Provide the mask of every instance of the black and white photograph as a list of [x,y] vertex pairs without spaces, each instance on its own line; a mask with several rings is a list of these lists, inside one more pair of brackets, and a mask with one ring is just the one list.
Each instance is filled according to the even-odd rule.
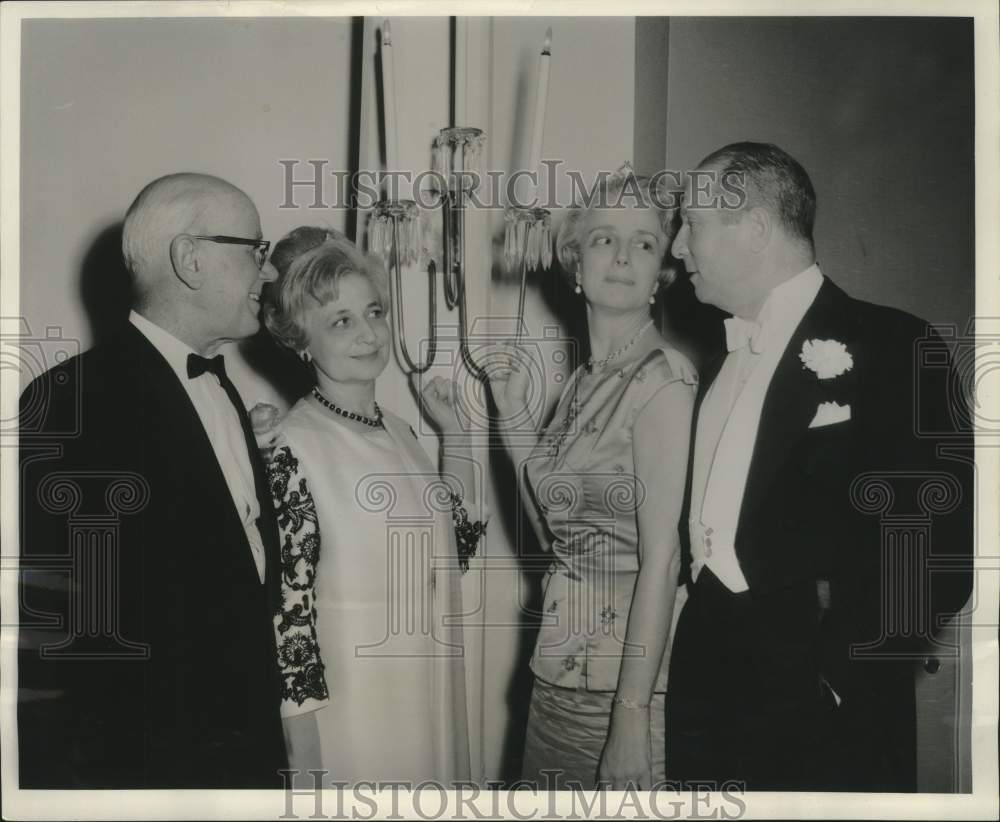
[[0,338],[2,497],[0,744],[4,819],[997,818],[1000,566],[1000,11],[990,2],[745,3],[288,3],[11,2],[0,7]]

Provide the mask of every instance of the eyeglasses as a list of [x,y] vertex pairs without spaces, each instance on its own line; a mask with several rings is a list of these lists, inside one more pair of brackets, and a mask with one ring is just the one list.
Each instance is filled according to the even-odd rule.
[[270,247],[270,241],[259,239],[252,239],[235,237],[223,235],[208,236],[200,235],[188,235],[193,238],[221,244],[231,244],[252,246],[254,250],[254,258],[258,268],[261,270],[266,260],[268,251]]

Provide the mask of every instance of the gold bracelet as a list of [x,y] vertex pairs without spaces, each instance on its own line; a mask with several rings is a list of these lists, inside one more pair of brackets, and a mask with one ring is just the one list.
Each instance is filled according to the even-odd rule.
[[649,703],[640,703],[629,698],[616,695],[613,699],[613,704],[617,704],[626,709],[631,710],[643,710],[649,708]]

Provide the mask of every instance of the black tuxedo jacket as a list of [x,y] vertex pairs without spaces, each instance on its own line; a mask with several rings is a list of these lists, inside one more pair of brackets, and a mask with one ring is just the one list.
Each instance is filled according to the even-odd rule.
[[287,766],[279,713],[280,695],[272,623],[278,577],[278,535],[270,505],[258,521],[266,549],[267,579],[263,586],[221,469],[195,409],[170,365],[130,323],[112,341],[41,374],[23,393],[21,403],[21,577],[18,730],[21,788],[282,787],[277,770]]
[[[817,621],[817,644],[804,650],[801,665],[817,665],[839,696],[896,727],[892,733],[912,757],[914,712],[911,661],[927,650],[930,635],[946,616],[960,609],[970,594],[973,539],[972,438],[964,419],[945,343],[920,320],[902,311],[854,300],[827,278],[783,353],[766,394],[738,522],[735,549],[755,604],[794,602],[801,611],[782,615],[787,624]],[[853,369],[823,381],[799,359],[805,341],[816,339],[842,341],[853,358]],[[850,420],[821,427],[809,427],[822,402],[850,405]],[[680,528],[685,581],[689,578],[690,548],[688,529],[691,466]],[[722,357],[708,366],[702,376],[696,409],[721,367]],[[816,587],[815,597],[788,596],[786,592]]]

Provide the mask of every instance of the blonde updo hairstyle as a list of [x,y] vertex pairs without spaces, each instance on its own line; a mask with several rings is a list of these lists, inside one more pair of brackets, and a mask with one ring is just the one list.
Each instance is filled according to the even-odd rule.
[[587,216],[594,207],[606,207],[649,206],[656,211],[664,238],[663,252],[658,277],[657,296],[674,281],[676,275],[670,253],[670,247],[677,229],[676,222],[677,209],[673,205],[672,194],[653,177],[635,174],[630,170],[599,178],[589,198],[589,203],[575,205],[569,208],[566,216],[559,229],[556,240],[556,251],[563,273],[571,287],[576,286],[576,277],[582,256],[581,247]]

